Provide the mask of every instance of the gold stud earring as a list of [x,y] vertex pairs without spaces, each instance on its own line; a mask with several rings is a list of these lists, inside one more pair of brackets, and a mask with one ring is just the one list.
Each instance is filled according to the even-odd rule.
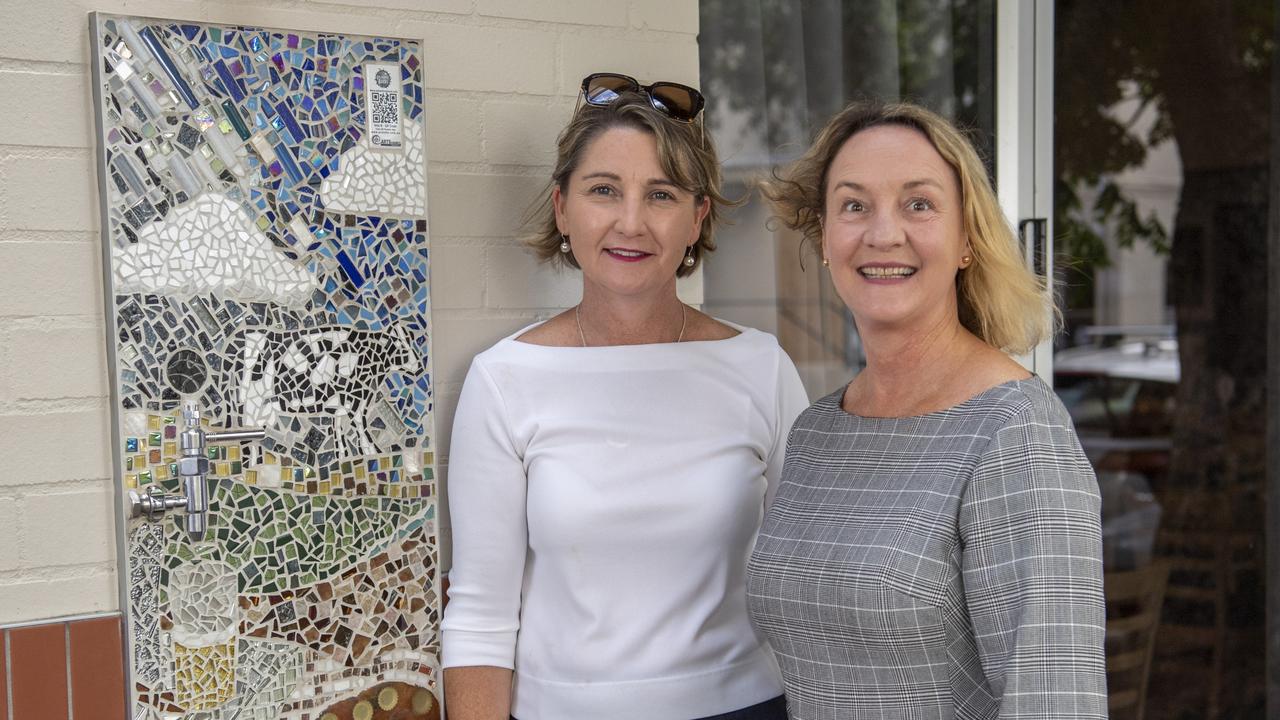
[[822,261],[822,265],[825,267],[830,267],[830,262],[828,258],[824,256],[823,255]]
[[971,263],[972,259],[970,255],[967,254],[961,257],[961,264],[962,268],[967,268]]

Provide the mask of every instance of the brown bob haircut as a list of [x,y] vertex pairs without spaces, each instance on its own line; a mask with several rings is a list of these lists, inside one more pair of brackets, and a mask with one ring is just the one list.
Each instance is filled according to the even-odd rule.
[[556,163],[551,178],[541,198],[528,212],[525,225],[531,229],[524,241],[542,261],[579,268],[573,253],[561,253],[559,247],[562,239],[557,226],[550,191],[558,185],[563,193],[590,143],[610,129],[619,127],[636,129],[652,135],[656,141],[660,166],[674,184],[694,196],[696,204],[706,198],[710,200],[709,212],[703,223],[699,237],[692,247],[693,265],[680,264],[676,274],[681,277],[691,274],[706,253],[715,251],[714,230],[721,223],[724,208],[732,204],[722,195],[720,166],[714,147],[699,125],[703,120],[688,123],[675,121],[653,107],[644,95],[627,91],[609,105],[582,104],[558,138]]

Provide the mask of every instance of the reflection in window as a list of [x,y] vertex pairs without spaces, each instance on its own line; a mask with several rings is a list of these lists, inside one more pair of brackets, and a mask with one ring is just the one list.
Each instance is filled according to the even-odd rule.
[[[1151,632],[1110,642],[1113,718],[1265,718],[1265,563],[1266,462],[1266,411],[1268,239],[1276,237],[1270,142],[1279,98],[1272,91],[1277,30],[1275,2],[1057,0],[1054,21],[1055,268],[1066,328],[1055,344],[1055,383],[1072,413],[1103,492],[1107,571],[1108,589],[1112,617],[1158,617]],[[802,153],[815,129],[851,100],[867,96],[918,101],[969,128],[989,163],[993,160],[995,51],[993,0],[701,0],[701,82],[709,102],[706,120],[724,161],[727,190],[746,197],[755,179]],[[767,207],[751,194],[704,270],[706,308],[717,316],[773,332],[794,358],[812,398],[834,390],[862,367],[861,349],[850,317],[814,258],[784,229],[765,230]]]
[[1269,159],[1276,4],[1252,3],[1058,0],[1055,21],[1055,243],[1067,329],[1056,344],[1055,379],[1103,487],[1107,562],[1119,563],[1122,553],[1111,552],[1151,529],[1116,511],[1118,492],[1132,483],[1144,483],[1159,512],[1152,557],[1129,556],[1138,567],[1164,563],[1168,568],[1148,685],[1136,703],[1114,708],[1112,717],[1185,718],[1261,718],[1265,716],[1264,573],[1266,470],[1266,415],[1267,239],[1272,196]]
[[797,365],[811,397],[823,396],[848,380],[864,363],[852,319],[812,254],[801,247],[800,237],[784,229],[765,230],[768,208],[752,190],[755,180],[802,154],[815,131],[854,98],[907,99],[922,103],[968,129],[991,168],[994,124],[994,1],[986,0],[702,0],[700,38],[702,88],[708,99],[706,118],[724,164],[728,194],[751,199],[731,217],[735,223],[722,231],[714,258],[704,266],[705,308],[713,315],[775,333]]

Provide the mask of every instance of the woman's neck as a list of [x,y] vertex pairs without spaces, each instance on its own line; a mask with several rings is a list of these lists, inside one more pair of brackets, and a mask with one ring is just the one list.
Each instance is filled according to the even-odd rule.
[[845,410],[858,415],[882,417],[903,417],[944,409],[971,396],[971,383],[965,376],[965,370],[976,356],[991,348],[963,327],[957,319],[943,319],[923,329],[868,329],[860,334],[868,363],[846,390],[843,400]]
[[675,342],[680,339],[687,320],[686,308],[676,296],[674,281],[668,292],[654,293],[645,296],[627,297],[593,291],[584,287],[583,298],[575,313],[583,344],[590,346],[643,344]]

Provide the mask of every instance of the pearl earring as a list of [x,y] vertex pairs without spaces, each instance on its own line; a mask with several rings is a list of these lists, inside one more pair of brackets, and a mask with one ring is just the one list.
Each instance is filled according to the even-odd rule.
[[687,247],[683,263],[687,267],[692,267],[696,264],[696,260],[693,255],[693,245]]
[[830,262],[828,258],[824,256],[822,259],[822,264],[825,268],[830,266]]
[[566,254],[570,252],[571,248],[568,236],[561,233],[562,241],[559,246],[560,252]]

